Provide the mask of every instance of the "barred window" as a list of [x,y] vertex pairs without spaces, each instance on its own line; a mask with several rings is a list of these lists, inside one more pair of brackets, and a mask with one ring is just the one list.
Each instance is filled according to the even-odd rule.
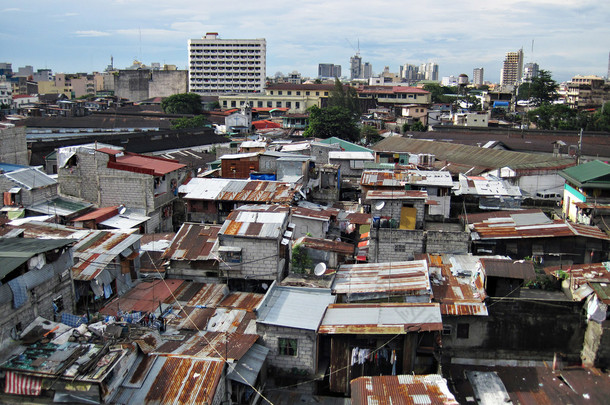
[[289,338],[278,338],[278,350],[280,355],[297,356],[297,340]]

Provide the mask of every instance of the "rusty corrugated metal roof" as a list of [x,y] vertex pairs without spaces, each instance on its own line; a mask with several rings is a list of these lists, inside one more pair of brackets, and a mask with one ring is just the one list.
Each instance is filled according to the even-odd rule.
[[519,279],[528,281],[536,278],[533,262],[522,260],[516,261],[512,260],[485,258],[481,258],[480,261],[487,277],[498,277]]
[[275,239],[279,237],[288,218],[288,207],[275,205],[267,206],[243,206],[236,209],[230,214],[221,227],[219,234],[247,237],[260,238]]
[[183,341],[173,340],[164,341],[150,354],[177,356],[186,356],[204,359],[219,359],[223,358],[229,361],[235,361],[240,359],[250,348],[257,340],[260,336],[253,334],[230,333],[218,332],[201,332],[193,335]]
[[74,280],[85,281],[89,281],[94,279],[119,255],[124,251],[129,248],[133,249],[135,244],[140,241],[141,235],[132,233],[136,231],[134,230],[120,232],[112,231],[92,231],[84,238],[79,241],[74,247],[74,255],[76,263],[72,270]]
[[435,303],[372,303],[368,304],[330,304],[317,331],[321,334],[402,334],[412,332],[421,332],[442,330],[442,319],[439,304]]
[[566,220],[550,220],[539,210],[531,212],[508,211],[501,213],[479,214],[468,217],[469,227],[471,231],[473,240],[511,239],[520,238],[536,238],[559,237],[580,236],[606,240],[610,240],[610,237],[598,228],[593,226],[570,223]]
[[370,263],[343,265],[338,269],[332,289],[334,294],[382,293],[402,293],[412,295],[431,294],[431,288],[427,262],[423,260],[382,263]]
[[300,238],[294,242],[294,246],[301,244],[306,247],[312,249],[324,251],[335,252],[350,255],[354,253],[354,245],[349,243],[332,240],[309,237],[305,236]]
[[219,231],[221,227],[218,225],[210,225],[191,223],[184,223],[176,235],[171,244],[162,256],[174,260],[203,261],[215,259],[216,255],[214,251],[218,244],[217,237]]
[[257,293],[239,292],[235,291],[227,295],[219,304],[218,302],[218,307],[225,307],[248,310],[249,311],[253,311],[264,298],[264,294]]
[[350,382],[352,401],[352,405],[380,405],[403,404],[459,405],[453,394],[449,390],[446,380],[440,375],[436,374],[428,375],[369,376],[355,378]]
[[142,282],[138,284],[122,296],[114,299],[99,311],[106,315],[117,316],[119,309],[124,312],[138,311],[147,312],[153,312],[157,310],[160,302],[165,303],[168,301],[173,302],[173,293],[186,281],[182,280],[167,279],[163,280],[155,280],[151,282]]
[[405,170],[365,170],[361,176],[360,185],[367,187],[403,187],[408,184],[413,185],[424,186],[453,187],[453,181],[450,173],[446,171]]
[[595,292],[599,299],[606,304],[610,304],[610,298],[607,296],[610,291],[607,287],[610,282],[610,270],[609,272],[610,261],[605,263],[575,264],[564,266],[555,266],[545,267],[544,270],[547,274],[560,278],[565,274],[568,281],[568,286],[575,300],[582,300],[591,293]]
[[367,192],[366,197],[367,200],[379,199],[388,200],[419,199],[428,199],[428,195],[427,191],[417,190],[371,190]]
[[221,379],[224,366],[224,362],[186,358],[178,358],[170,357],[157,359],[162,365],[142,402],[149,404],[212,404],[217,387]]

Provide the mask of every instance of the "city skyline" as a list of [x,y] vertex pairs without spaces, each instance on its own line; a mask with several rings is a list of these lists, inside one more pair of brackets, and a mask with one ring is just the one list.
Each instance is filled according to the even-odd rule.
[[411,4],[406,9],[401,1],[389,0],[378,3],[334,0],[322,3],[310,1],[279,7],[269,1],[253,3],[237,1],[230,8],[223,4],[202,4],[196,1],[180,0],[169,5],[165,2],[116,0],[97,5],[69,0],[58,4],[40,1],[25,1],[14,7],[0,8],[6,20],[0,34],[1,62],[11,62],[15,70],[20,66],[31,65],[36,69],[50,68],[55,72],[68,73],[102,71],[114,56],[114,67],[127,68],[136,59],[146,64],[156,62],[175,65],[180,69],[186,69],[188,64],[187,40],[202,37],[208,32],[217,32],[222,39],[267,39],[267,77],[279,72],[287,74],[295,70],[308,77],[317,77],[318,63],[330,63],[342,66],[344,77],[349,70],[349,60],[358,50],[363,60],[371,63],[375,74],[379,74],[387,66],[396,73],[404,63],[417,65],[433,62],[439,65],[439,77],[465,73],[471,76],[474,67],[485,68],[485,80],[498,83],[505,53],[524,49],[524,63],[532,62],[549,71],[558,82],[569,80],[574,75],[607,75],[610,44],[610,28],[606,23],[610,10],[610,5],[603,2],[564,0],[560,1],[542,0],[508,4],[500,1],[459,3],[440,1],[431,5]]

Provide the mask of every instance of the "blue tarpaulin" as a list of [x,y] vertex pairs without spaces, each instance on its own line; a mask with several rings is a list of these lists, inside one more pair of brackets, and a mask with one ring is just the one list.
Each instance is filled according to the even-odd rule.
[[274,174],[259,174],[251,173],[250,175],[250,179],[253,180],[259,180],[276,181],[276,175]]
[[493,106],[493,108],[502,107],[504,107],[508,108],[509,106],[509,102],[507,101],[494,101]]

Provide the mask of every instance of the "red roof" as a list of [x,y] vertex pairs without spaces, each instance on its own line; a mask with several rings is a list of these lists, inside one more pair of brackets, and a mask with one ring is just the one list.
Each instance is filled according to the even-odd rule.
[[133,311],[152,312],[158,308],[160,302],[164,302],[171,297],[173,293],[185,280],[179,280],[168,279],[164,280],[156,280],[151,283],[143,282],[137,285],[125,294],[119,298],[116,298],[99,311],[101,314],[116,316],[119,309],[125,312]]
[[98,148],[100,149],[96,149],[96,151],[102,152],[113,156],[123,152],[122,150],[109,148]]
[[402,86],[367,86],[358,90],[359,93],[380,94],[406,93],[415,94],[429,94],[429,92],[420,88],[416,87]]
[[186,167],[186,165],[179,163],[175,160],[173,160],[157,157],[127,153],[123,156],[117,156],[115,162],[111,161],[108,162],[108,168],[115,168],[113,169],[142,173],[157,176],[161,176],[180,169]]
[[269,112],[273,110],[282,111],[288,111],[289,109],[290,108],[285,108],[267,107],[253,107],[252,110],[252,112]]
[[118,206],[112,206],[100,208],[88,213],[73,220],[75,222],[94,220],[96,224],[102,222],[107,219],[111,218],[118,215]]
[[267,120],[259,120],[261,121],[256,121],[252,122],[252,125],[254,125],[256,129],[280,128],[281,128],[281,124],[277,123]]

